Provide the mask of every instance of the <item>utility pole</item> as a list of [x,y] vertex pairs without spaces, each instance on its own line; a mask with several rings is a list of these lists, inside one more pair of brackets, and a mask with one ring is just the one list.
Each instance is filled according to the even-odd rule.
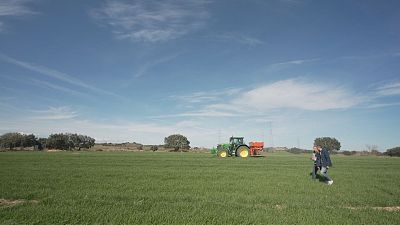
[[269,121],[269,126],[270,140],[271,146],[273,149],[274,146],[273,137],[272,122],[273,121]]
[[297,148],[300,149],[300,140],[298,136],[297,139]]
[[265,130],[263,126],[262,129],[262,140],[265,144],[266,143],[265,136]]

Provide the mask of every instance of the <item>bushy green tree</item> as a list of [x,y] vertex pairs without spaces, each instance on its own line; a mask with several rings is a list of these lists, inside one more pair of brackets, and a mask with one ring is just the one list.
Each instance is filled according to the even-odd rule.
[[321,147],[326,149],[330,151],[335,150],[340,150],[341,146],[340,142],[335,138],[329,137],[319,137],[314,140],[314,145],[317,146],[321,146]]
[[95,139],[85,135],[66,133],[61,133],[57,134],[51,134],[47,139],[46,144],[47,148],[53,149],[68,150],[80,150],[83,148],[89,149],[89,148],[93,147],[95,143]]
[[30,134],[28,135],[22,135],[21,144],[20,148],[21,147],[31,147],[37,145],[37,139],[34,134]]
[[150,150],[154,152],[158,150],[158,146],[156,145],[152,145],[150,148]]
[[44,150],[42,149],[46,148],[47,144],[47,138],[40,138],[37,140],[38,150]]
[[52,149],[69,150],[68,138],[67,135],[63,134],[64,133],[61,133],[57,134],[51,134],[47,139],[47,148]]
[[186,137],[180,134],[174,134],[167,137],[165,137],[164,142],[166,148],[174,148],[176,151],[180,149],[189,149],[190,147],[190,143]]
[[388,150],[384,153],[387,155],[391,156],[395,156],[400,157],[400,145],[399,147],[392,148],[390,149],[386,149]]
[[12,150],[15,148],[19,147],[22,149],[26,147],[31,147],[37,145],[37,138],[32,134],[26,135],[28,134],[23,134],[15,132],[10,132],[12,133],[7,133],[0,136],[0,147],[4,149],[7,149]]

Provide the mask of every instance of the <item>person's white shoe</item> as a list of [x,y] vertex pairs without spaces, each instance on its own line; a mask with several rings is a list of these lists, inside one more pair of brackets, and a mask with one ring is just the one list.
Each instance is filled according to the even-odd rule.
[[332,185],[333,184],[333,180],[329,180],[331,181],[328,181],[328,185]]

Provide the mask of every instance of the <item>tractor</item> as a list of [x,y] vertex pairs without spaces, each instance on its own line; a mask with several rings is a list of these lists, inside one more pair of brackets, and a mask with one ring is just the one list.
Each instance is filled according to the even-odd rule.
[[243,158],[250,156],[255,156],[260,155],[263,148],[264,144],[263,142],[250,142],[250,147],[244,143],[243,139],[245,138],[241,137],[234,137],[232,136],[229,141],[229,143],[223,144],[219,144],[217,147],[217,156],[222,158],[230,156],[244,157]]

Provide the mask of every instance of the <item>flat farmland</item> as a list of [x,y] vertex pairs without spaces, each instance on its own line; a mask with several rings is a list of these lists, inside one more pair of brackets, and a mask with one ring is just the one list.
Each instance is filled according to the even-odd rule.
[[320,224],[400,224],[400,158],[364,156],[332,156],[334,167],[328,171],[335,182],[332,186],[310,179],[311,163],[307,154],[271,153],[261,158],[228,158],[222,159],[206,153],[127,152],[1,152],[0,157],[0,224]]

